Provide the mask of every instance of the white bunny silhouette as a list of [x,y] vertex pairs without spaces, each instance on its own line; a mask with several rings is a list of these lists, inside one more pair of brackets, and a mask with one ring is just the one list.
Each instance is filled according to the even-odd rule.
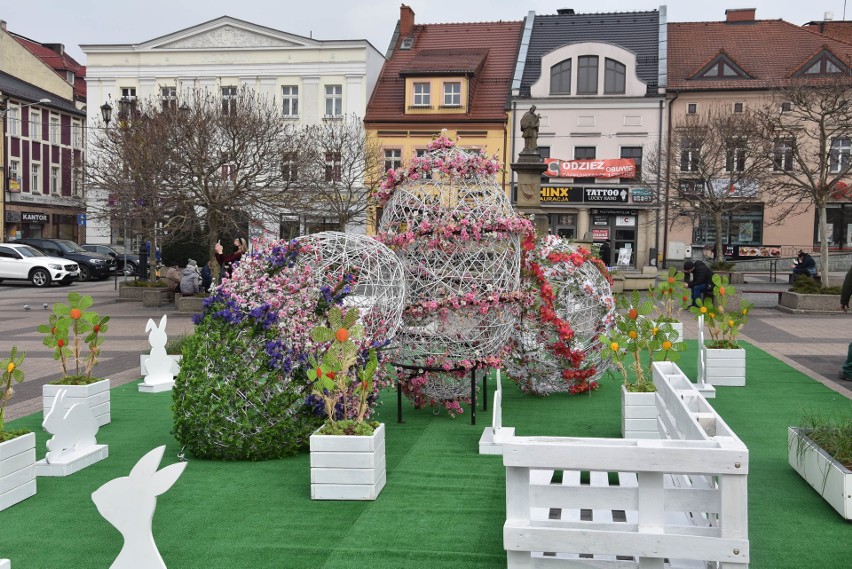
[[97,444],[96,437],[99,427],[94,415],[88,405],[80,402],[69,406],[67,400],[67,389],[62,389],[57,392],[50,410],[43,420],[43,428],[54,436],[46,442],[48,451],[45,458],[48,463],[57,463],[65,455],[71,454],[75,451],[92,447]]
[[123,548],[109,569],[167,569],[158,550],[152,532],[152,525],[157,497],[170,489],[180,476],[187,465],[185,462],[173,464],[157,471],[166,446],[160,446],[149,452],[140,459],[127,477],[122,477],[111,480],[92,493],[92,499],[101,515],[121,533],[124,539]]
[[158,328],[153,319],[148,320],[145,331],[150,332],[149,339],[151,350],[146,365],[147,374],[144,379],[144,383],[150,386],[173,382],[175,374],[179,373],[179,368],[175,360],[166,353],[167,334],[166,333],[167,315],[163,315]]

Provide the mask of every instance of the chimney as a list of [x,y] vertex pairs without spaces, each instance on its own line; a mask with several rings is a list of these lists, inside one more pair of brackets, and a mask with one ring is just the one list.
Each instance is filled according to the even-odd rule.
[[411,35],[414,25],[414,19],[415,13],[409,6],[402,4],[400,8],[400,37],[405,38]]
[[744,9],[728,9],[725,11],[726,17],[726,23],[751,22],[755,21],[755,16],[756,8],[746,8]]
[[832,21],[834,16],[833,11],[826,11],[824,14],[824,21]]
[[64,55],[64,45],[60,43],[45,43],[44,46],[49,49],[61,56]]
[[574,9],[566,8],[560,8],[562,9],[557,9],[557,14],[560,15],[572,15],[576,14]]
[[4,20],[0,20],[0,30],[5,31],[3,32],[7,31],[7,22]]

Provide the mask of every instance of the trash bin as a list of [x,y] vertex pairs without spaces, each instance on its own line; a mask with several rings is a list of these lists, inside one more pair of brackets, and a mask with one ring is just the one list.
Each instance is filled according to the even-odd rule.
[[658,252],[657,248],[650,248],[649,253],[649,264],[652,266],[657,266],[658,264],[658,257],[657,259]]
[[147,279],[148,271],[148,253],[146,247],[142,245],[139,250],[139,264],[137,269],[137,273],[139,277],[143,279]]

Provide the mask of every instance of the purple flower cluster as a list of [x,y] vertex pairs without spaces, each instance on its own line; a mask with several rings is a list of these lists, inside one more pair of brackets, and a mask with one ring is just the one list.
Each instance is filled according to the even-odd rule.
[[265,347],[265,351],[269,359],[270,366],[286,374],[290,374],[295,364],[297,367],[306,363],[307,359],[303,354],[294,354],[293,350],[287,347],[279,338],[266,343]]

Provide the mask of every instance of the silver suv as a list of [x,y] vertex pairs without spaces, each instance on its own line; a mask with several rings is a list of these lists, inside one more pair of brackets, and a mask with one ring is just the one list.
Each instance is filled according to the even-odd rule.
[[64,258],[48,256],[39,250],[28,245],[15,243],[0,243],[0,282],[6,279],[13,280],[28,280],[37,287],[44,287],[56,281],[62,286],[66,286],[79,278],[79,265]]

